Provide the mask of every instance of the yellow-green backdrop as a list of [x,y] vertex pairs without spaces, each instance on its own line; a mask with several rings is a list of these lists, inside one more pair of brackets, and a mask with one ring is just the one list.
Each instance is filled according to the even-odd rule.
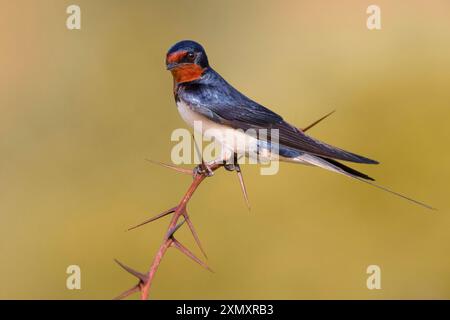
[[[176,110],[172,95],[172,80],[164,65],[165,51],[180,39],[193,39],[205,45],[212,66],[237,88],[301,127],[335,108],[338,112],[310,132],[314,137],[381,161],[379,166],[356,166],[389,187],[427,202],[440,209],[433,212],[344,177],[314,168],[284,164],[276,176],[261,176],[257,167],[248,165],[243,168],[252,205],[251,213],[247,211],[234,174],[219,173],[200,187],[189,208],[215,273],[208,273],[177,252],[169,251],[156,277],[151,297],[157,299],[184,298],[333,299],[450,298],[449,172],[450,60],[450,3],[446,1],[376,1],[381,8],[382,30],[369,31],[366,26],[368,1],[49,1],[0,1],[0,298],[89,299],[110,299],[136,282],[113,262],[114,257],[143,272],[148,267],[161,240],[168,220],[160,221],[133,232],[125,232],[126,228],[177,203],[191,179],[150,164],[143,159],[170,161],[172,129],[185,127]],[[373,264],[382,267],[381,290],[366,289],[366,267]],[[81,30],[66,29],[66,8],[73,3],[81,6]],[[66,289],[67,265],[80,265],[82,290]],[[188,232],[182,229],[180,238],[198,253]]]

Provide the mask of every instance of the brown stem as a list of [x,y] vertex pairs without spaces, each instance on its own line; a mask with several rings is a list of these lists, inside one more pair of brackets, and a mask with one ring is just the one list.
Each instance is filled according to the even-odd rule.
[[180,202],[180,203],[174,213],[171,221],[167,229],[167,231],[162,243],[155,257],[148,273],[148,280],[144,284],[141,291],[141,300],[147,300],[152,282],[163,257],[168,249],[171,245],[173,241],[172,237],[167,237],[168,233],[174,228],[175,228],[180,217],[182,216],[185,209],[186,205],[191,198],[193,194],[200,184],[205,178],[205,175],[196,175],[190,187]]
[[[177,226],[179,219],[183,216],[187,215],[186,211],[186,207],[188,203],[199,186],[204,180],[208,175],[208,170],[205,170],[205,172],[194,175],[193,181],[189,188],[174,211],[173,216],[167,228],[167,231],[152,263],[148,273],[146,281],[142,283],[141,290],[141,300],[147,300],[149,295],[150,289],[157,270],[160,264],[162,259],[167,251],[172,245],[174,241],[173,235],[173,231]],[[216,164],[208,168],[213,172],[222,166],[221,164]],[[177,247],[179,244],[177,241]]]

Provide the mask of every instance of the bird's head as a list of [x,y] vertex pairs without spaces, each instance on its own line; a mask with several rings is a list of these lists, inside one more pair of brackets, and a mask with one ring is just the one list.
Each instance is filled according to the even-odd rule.
[[176,83],[181,83],[193,81],[199,79],[209,66],[208,59],[205,51],[201,45],[196,42],[188,40],[184,40],[177,43],[170,48],[166,56],[166,68],[171,71]]

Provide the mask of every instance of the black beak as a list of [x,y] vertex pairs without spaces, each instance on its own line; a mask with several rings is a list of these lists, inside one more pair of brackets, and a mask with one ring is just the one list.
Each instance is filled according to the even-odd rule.
[[177,66],[177,63],[170,63],[168,64],[167,64],[166,68],[167,70],[171,70]]

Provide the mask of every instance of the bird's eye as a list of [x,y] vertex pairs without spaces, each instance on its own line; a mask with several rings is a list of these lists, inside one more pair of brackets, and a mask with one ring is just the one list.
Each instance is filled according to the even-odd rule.
[[195,57],[195,54],[192,52],[188,52],[187,56],[188,60],[193,61]]

